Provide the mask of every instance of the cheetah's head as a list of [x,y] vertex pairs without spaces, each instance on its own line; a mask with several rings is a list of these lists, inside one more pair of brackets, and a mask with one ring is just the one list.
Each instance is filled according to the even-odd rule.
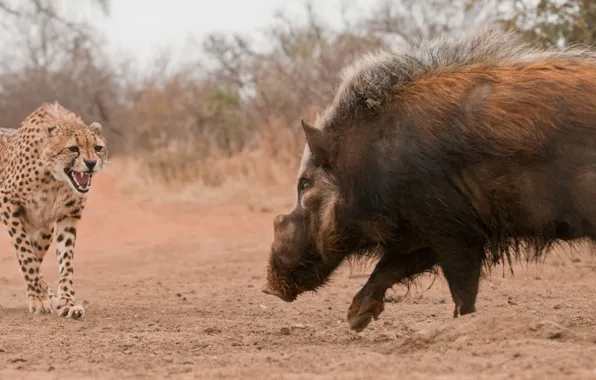
[[81,121],[47,126],[48,141],[42,154],[45,156],[48,167],[55,179],[68,182],[73,190],[79,193],[87,193],[90,189],[92,177],[103,169],[104,164],[108,156],[107,143],[102,131],[101,123],[94,122],[87,126]]

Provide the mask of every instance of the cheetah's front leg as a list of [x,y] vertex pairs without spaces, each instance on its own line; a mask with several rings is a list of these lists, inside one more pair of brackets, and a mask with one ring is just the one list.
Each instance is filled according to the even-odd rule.
[[[54,228],[50,226],[36,231],[29,231],[30,241],[33,251],[36,255],[39,260],[40,266],[42,265],[45,256],[49,248],[53,238]],[[47,297],[50,299],[53,310],[56,310],[58,306],[58,300],[51,288],[45,281],[42,277],[40,281],[43,287],[47,288]]]
[[62,219],[57,222],[56,230],[57,258],[59,266],[59,274],[60,276],[58,289],[59,299],[59,315],[62,317],[70,317],[76,319],[81,318],[85,315],[85,310],[82,305],[75,305],[75,292],[72,279],[74,271],[73,269],[74,249],[76,237],[76,228],[78,217],[75,216]]
[[3,204],[1,209],[2,213],[2,220],[7,230],[16,253],[23,277],[27,283],[27,290],[29,311],[37,313],[51,313],[56,305],[54,302],[53,294],[44,280],[40,272],[41,259],[37,256],[37,252],[31,244],[31,240],[21,219],[23,212],[20,206],[15,204]]

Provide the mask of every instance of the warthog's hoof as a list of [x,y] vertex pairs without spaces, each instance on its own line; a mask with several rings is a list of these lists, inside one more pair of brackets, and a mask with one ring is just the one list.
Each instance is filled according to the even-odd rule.
[[351,329],[357,332],[361,332],[366,328],[373,318],[377,320],[379,316],[384,310],[384,304],[382,300],[360,299],[356,295],[348,311],[348,321]]

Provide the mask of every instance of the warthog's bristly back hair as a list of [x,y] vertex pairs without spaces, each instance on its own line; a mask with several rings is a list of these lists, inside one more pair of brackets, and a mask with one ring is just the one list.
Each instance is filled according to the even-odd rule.
[[496,29],[477,29],[458,34],[447,34],[423,40],[397,53],[382,50],[366,54],[345,68],[341,74],[341,80],[333,102],[317,120],[316,124],[317,128],[324,128],[338,119],[355,115],[361,110],[373,110],[380,107],[389,99],[397,85],[406,85],[422,77],[440,73],[445,70],[451,70],[475,64],[496,65],[508,65],[530,61],[557,58],[596,58],[596,54],[590,50],[576,47],[563,49],[559,48],[539,48],[523,41],[513,32]]

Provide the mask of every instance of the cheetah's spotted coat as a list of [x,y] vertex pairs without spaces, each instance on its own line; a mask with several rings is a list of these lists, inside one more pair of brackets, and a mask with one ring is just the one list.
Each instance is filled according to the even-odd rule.
[[[81,218],[92,177],[102,169],[108,153],[105,139],[102,133],[102,126],[98,123],[84,124],[79,117],[57,103],[42,105],[28,116],[17,129],[0,129],[0,214],[15,249],[21,271],[27,286],[29,312],[42,313],[56,311],[61,317],[82,318],[86,312],[82,306],[75,303],[75,291],[73,285],[73,262],[77,223]],[[40,272],[40,266],[55,234],[56,238],[57,258],[59,266],[59,285],[57,295],[51,290]]]

